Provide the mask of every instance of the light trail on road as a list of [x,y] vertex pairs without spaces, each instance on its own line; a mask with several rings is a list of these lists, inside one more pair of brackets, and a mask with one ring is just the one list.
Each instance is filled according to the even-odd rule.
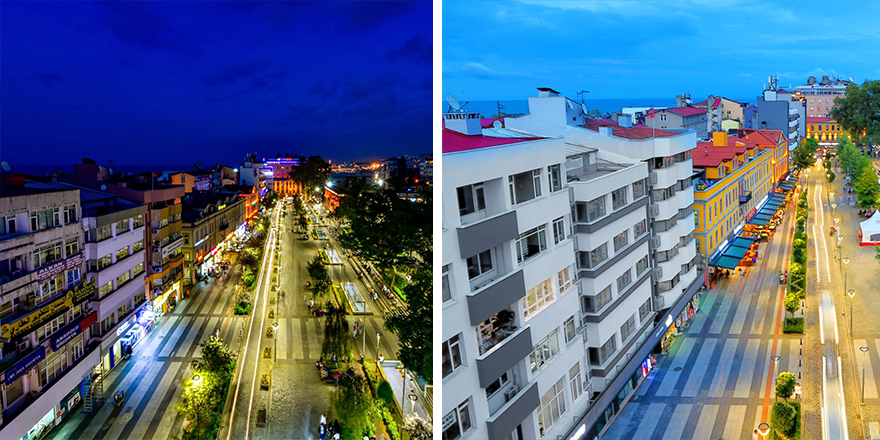
[[[824,438],[846,440],[848,436],[845,405],[841,371],[841,359],[837,352],[839,342],[837,330],[837,323],[836,314],[830,292],[826,290],[822,293],[820,313],[824,315],[832,318],[823,321],[822,342],[824,346],[823,365],[823,424]],[[830,339],[832,331],[834,335],[834,341]]]

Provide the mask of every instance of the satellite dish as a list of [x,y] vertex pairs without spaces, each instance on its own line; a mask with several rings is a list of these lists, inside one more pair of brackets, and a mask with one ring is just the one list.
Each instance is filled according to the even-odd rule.
[[112,168],[108,168],[109,173],[112,175],[114,173]]
[[449,104],[452,109],[457,111],[461,109],[461,105],[457,99],[451,93],[447,93],[446,98]]
[[4,172],[8,172],[11,170],[11,166],[5,161],[1,161],[3,162],[0,162],[0,168],[1,166]]
[[102,184],[100,188],[101,188],[102,191],[106,191],[107,188],[105,184]]
[[685,104],[687,105],[691,105],[692,103],[691,98],[690,100],[689,98],[685,100]]
[[59,180],[55,177],[52,177],[51,182],[55,183],[56,182]]
[[495,128],[502,128],[502,124],[501,121],[497,120],[495,121],[494,121],[492,125],[494,129]]
[[582,107],[582,109],[585,115],[588,114],[588,111],[586,106],[585,103],[581,105]]
[[103,170],[102,166],[98,165],[98,171],[100,172],[104,171]]

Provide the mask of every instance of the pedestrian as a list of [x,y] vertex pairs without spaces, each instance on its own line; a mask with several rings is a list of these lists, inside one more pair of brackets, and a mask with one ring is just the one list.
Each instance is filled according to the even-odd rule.
[[798,382],[795,387],[794,393],[797,400],[800,400],[802,391],[801,384]]
[[759,440],[759,433],[757,429],[755,429],[751,437],[752,440]]

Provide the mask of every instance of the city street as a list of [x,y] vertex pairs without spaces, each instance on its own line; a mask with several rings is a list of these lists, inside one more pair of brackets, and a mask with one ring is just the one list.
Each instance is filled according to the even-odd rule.
[[701,299],[701,308],[691,321],[688,329],[673,342],[669,355],[658,357],[658,366],[646,379],[606,432],[602,439],[747,439],[762,421],[769,421],[769,410],[772,398],[773,355],[780,355],[779,371],[789,371],[798,376],[800,368],[800,338],[777,332],[778,313],[783,312],[780,301],[782,290],[778,280],[778,272],[786,269],[791,241],[792,216],[787,216],[772,239],[761,246],[757,263],[744,276],[736,275],[719,279],[714,288],[705,292]]

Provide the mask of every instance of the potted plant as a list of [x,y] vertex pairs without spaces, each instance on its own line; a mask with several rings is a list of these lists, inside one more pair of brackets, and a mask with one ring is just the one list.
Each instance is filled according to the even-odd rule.
[[511,331],[515,330],[514,322],[515,314],[513,311],[506,309],[498,312],[496,325],[504,330]]

